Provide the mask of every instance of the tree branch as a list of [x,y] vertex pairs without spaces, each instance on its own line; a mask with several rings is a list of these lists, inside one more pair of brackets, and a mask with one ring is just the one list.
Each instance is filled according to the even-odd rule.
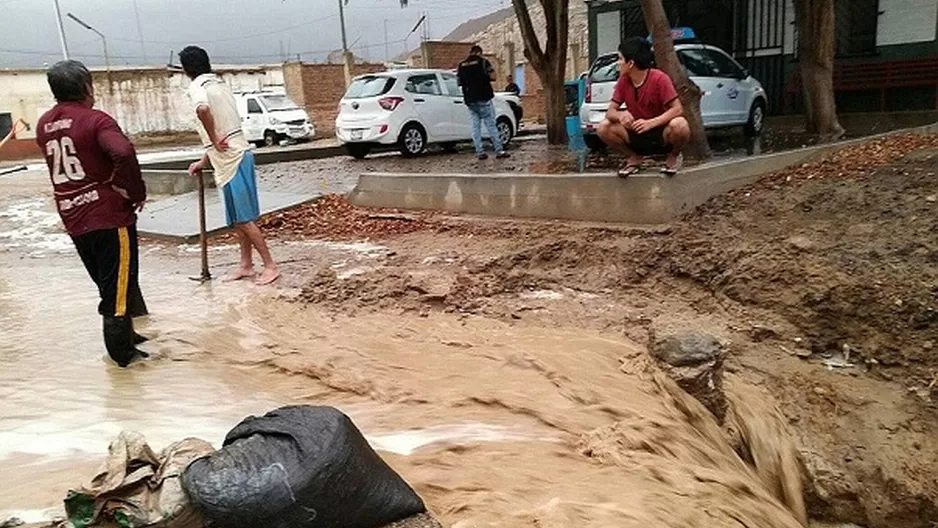
[[542,71],[547,67],[547,62],[544,51],[542,50],[532,23],[530,15],[525,0],[512,0],[512,4],[518,21],[520,30],[525,44],[524,56],[531,62],[536,71]]

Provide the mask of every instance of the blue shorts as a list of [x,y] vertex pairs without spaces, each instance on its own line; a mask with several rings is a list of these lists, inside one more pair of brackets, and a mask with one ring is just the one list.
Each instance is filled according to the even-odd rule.
[[244,155],[241,163],[233,179],[226,184],[219,190],[224,207],[227,226],[232,227],[237,224],[242,224],[257,221],[260,216],[260,212],[256,180],[254,156],[252,152],[248,151]]

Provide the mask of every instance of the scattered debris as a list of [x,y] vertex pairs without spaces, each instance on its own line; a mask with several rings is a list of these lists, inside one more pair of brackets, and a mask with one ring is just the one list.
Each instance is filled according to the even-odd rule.
[[437,224],[429,222],[434,213],[409,214],[394,210],[357,208],[348,203],[344,196],[335,194],[325,196],[309,204],[287,211],[274,214],[262,218],[260,224],[266,233],[276,236],[326,238],[332,240],[349,240],[378,239],[420,231],[436,229]]

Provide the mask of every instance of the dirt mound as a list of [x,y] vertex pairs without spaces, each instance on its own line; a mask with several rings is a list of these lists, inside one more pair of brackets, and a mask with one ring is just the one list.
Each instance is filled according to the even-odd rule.
[[542,242],[481,262],[462,259],[443,264],[436,259],[427,259],[422,262],[392,259],[379,268],[360,275],[341,277],[333,270],[321,270],[303,288],[300,298],[305,302],[327,305],[346,312],[387,309],[424,312],[436,309],[451,312],[476,313],[485,310],[486,301],[498,295],[562,287],[573,282],[583,291],[599,291],[613,287],[624,272],[623,264],[626,260],[622,249],[613,244],[592,243],[582,240],[564,239],[558,241]]
[[938,339],[938,188],[935,173],[938,168],[938,150],[920,151],[886,167],[870,168],[878,160],[892,160],[923,146],[938,147],[938,137],[882,139],[868,146],[846,149],[829,159],[773,175],[755,186],[713,199],[677,225],[672,235],[656,248],[644,265],[674,276],[690,278],[735,301],[777,312],[803,331],[806,345],[816,354],[843,354],[841,360],[901,368],[921,384],[929,385],[938,371],[938,354],[933,350]]

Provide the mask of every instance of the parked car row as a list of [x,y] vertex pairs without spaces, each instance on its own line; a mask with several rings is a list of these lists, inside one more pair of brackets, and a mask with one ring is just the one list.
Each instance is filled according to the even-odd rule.
[[[451,150],[457,143],[471,140],[471,118],[455,73],[450,70],[426,69],[396,69],[363,75],[354,78],[340,102],[335,123],[336,137],[351,156],[361,159],[377,149],[397,148],[406,157],[418,156],[435,143]],[[760,82],[727,53],[717,47],[699,43],[690,27],[672,30],[677,56],[689,77],[702,90],[701,115],[705,129],[742,127],[747,135],[756,136],[763,132],[768,97]],[[315,137],[315,127],[307,114],[281,92],[241,93],[238,102],[245,133],[250,141],[269,146],[277,144],[285,139],[301,141]],[[604,119],[619,76],[616,52],[597,57],[589,70],[580,76],[586,83],[585,97],[579,109],[581,126],[586,144],[594,150],[605,148],[595,131]],[[507,145],[517,134],[523,114],[521,98],[514,93],[501,92],[495,94],[496,125],[502,142]]]
[[[438,144],[451,150],[457,143],[471,140],[471,118],[455,73],[451,71],[431,69],[397,69],[355,77],[340,102],[335,135],[352,157],[363,158],[377,148],[397,148],[405,157],[419,156],[431,145]],[[300,108],[284,94],[272,91],[238,93],[237,103],[243,130],[248,140],[262,146],[274,146],[285,140],[306,141],[315,137],[315,126],[306,111]],[[516,94],[504,92],[495,95],[496,125],[501,140],[506,146],[516,136],[523,113],[521,98]],[[488,138],[488,131],[483,129],[483,138]]]

